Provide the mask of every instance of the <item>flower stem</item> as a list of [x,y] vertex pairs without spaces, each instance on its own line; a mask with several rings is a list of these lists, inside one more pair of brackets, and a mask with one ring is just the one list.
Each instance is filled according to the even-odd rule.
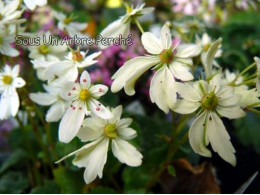
[[252,108],[246,107],[245,110],[248,111],[258,114],[260,114],[260,111]]
[[239,86],[249,84],[254,84],[255,82],[255,78],[253,79],[251,79],[243,82],[237,85],[234,86]]
[[229,85],[233,86],[239,77],[243,75],[252,68],[256,65],[256,62],[253,63],[247,67],[240,73],[236,76],[236,77]]
[[182,124],[186,123],[187,118],[183,119],[184,120],[180,119],[177,124],[176,120],[177,121],[176,115],[172,114],[173,118],[173,127],[174,125],[172,138],[171,140],[167,155],[164,161],[160,166],[156,173],[150,179],[147,183],[146,185],[146,189],[148,192],[150,188],[154,186],[161,174],[168,166],[170,164],[173,157],[178,150],[180,146],[184,144],[187,141],[188,137],[188,132],[190,131],[187,131],[183,137],[178,141],[175,140],[178,134],[184,126]]
[[140,30],[143,35],[144,31],[140,23],[139,22],[136,18],[134,18],[134,22],[137,26],[139,30]]
[[247,108],[253,108],[255,106],[260,105],[260,102],[257,102],[253,104],[247,106]]

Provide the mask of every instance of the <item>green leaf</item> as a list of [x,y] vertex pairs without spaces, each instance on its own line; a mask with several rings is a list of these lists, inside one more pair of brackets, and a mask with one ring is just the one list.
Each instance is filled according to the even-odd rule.
[[58,194],[60,193],[60,189],[54,181],[45,180],[44,183],[44,185],[42,186],[37,187],[32,189],[30,193],[33,194]]
[[125,192],[125,193],[130,194],[145,194],[146,192],[146,190],[141,188],[139,189],[132,189]]
[[168,169],[168,173],[174,177],[176,177],[176,172],[175,168],[171,165],[169,165],[167,169]]
[[20,149],[18,151],[17,149],[14,153],[13,152],[10,156],[2,165],[0,169],[0,175],[2,174],[11,167],[12,167],[18,164],[20,167],[22,163],[23,165],[24,163],[27,159],[28,157],[25,151],[24,151]]
[[82,193],[84,185],[85,185],[83,177],[83,173],[81,170],[75,171],[67,168],[67,169],[63,167],[60,167],[54,170],[53,169],[54,179],[57,184],[61,189],[61,193]]
[[112,188],[99,186],[99,187],[93,188],[88,192],[91,194],[116,194],[117,192],[113,189]]
[[20,172],[8,172],[8,173],[1,177],[0,182],[0,193],[16,193],[14,194],[23,193],[29,186],[29,182],[27,178]]

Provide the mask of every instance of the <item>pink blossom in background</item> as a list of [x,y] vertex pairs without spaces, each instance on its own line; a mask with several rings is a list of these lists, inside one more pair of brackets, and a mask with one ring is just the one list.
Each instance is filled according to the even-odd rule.
[[113,45],[109,47],[103,50],[102,49],[102,54],[99,56],[97,64],[99,66],[102,68],[103,67],[114,67],[114,66],[116,62],[116,56],[119,52],[121,49],[121,47],[119,46],[115,46]]
[[110,73],[108,69],[104,68],[102,69],[97,69],[93,71],[90,72],[91,81],[94,83],[102,83],[108,86],[111,86],[112,82]]
[[173,12],[180,12],[186,15],[195,15],[197,12],[199,8],[200,4],[200,0],[171,0],[171,1],[173,5],[173,9],[172,7]]

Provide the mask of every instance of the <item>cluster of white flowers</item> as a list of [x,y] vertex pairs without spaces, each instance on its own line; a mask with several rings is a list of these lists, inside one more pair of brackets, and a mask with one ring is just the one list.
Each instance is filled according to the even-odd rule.
[[[130,59],[113,75],[112,92],[117,92],[124,88],[126,94],[131,96],[135,94],[135,84],[141,75],[150,69],[155,70],[150,86],[149,94],[152,102],[167,114],[171,110],[177,113],[184,114],[196,113],[196,116],[190,127],[189,134],[190,145],[196,153],[209,158],[212,154],[207,147],[210,143],[213,150],[226,161],[235,166],[236,162],[235,151],[225,127],[220,118],[225,117],[231,119],[235,119],[245,116],[245,110],[260,106],[259,100],[260,88],[260,59],[255,56],[255,62],[251,66],[257,65],[257,74],[253,78],[256,87],[250,88],[245,84],[249,81],[242,77],[244,73],[232,73],[227,70],[223,73],[215,59],[221,56],[221,38],[213,42],[207,34],[203,34],[201,39],[198,35],[195,43],[184,43],[179,39],[172,39],[172,34],[167,22],[161,29],[159,37],[150,32],[142,32],[141,42],[148,54]],[[142,154],[127,141],[136,137],[136,131],[129,127],[133,119],[121,118],[122,112],[122,105],[114,109],[105,107],[98,99],[107,93],[108,87],[101,84],[93,85],[88,72],[84,69],[96,63],[101,52],[95,52],[89,55],[79,49],[70,51],[64,46],[47,46],[41,41],[39,46],[29,46],[29,56],[39,79],[46,82],[43,86],[46,92],[30,93],[30,99],[39,105],[50,106],[45,118],[47,122],[60,122],[58,135],[61,142],[68,143],[76,137],[88,144],[63,158],[59,161],[76,154],[73,164],[79,167],[85,167],[84,178],[86,183],[92,182],[98,175],[101,179],[104,166],[107,160],[107,152],[111,141],[113,155],[121,162],[131,166],[139,166],[142,162]],[[10,45],[14,42],[15,31],[14,27],[19,30],[19,26],[24,20],[20,18],[23,11],[20,0],[12,0],[5,3],[0,0],[0,54],[12,57],[18,56],[19,52]],[[22,78],[18,77],[20,66],[16,65],[12,68],[7,64],[0,73],[0,91],[1,95],[0,104],[0,119],[6,119],[17,114],[19,107],[19,99],[16,89],[24,86],[25,82]],[[116,37],[120,34],[125,37],[130,33],[130,23],[134,23],[142,30],[138,18],[152,11],[155,8],[144,8],[144,4],[135,8],[125,4],[127,13],[104,29],[100,34],[104,37]],[[87,24],[75,22],[73,16],[68,17],[61,13],[54,12],[54,16],[58,21],[58,28],[67,32],[69,36],[88,36],[81,32],[86,29]],[[194,77],[191,71],[194,62],[193,58],[199,56],[205,71],[198,80],[193,81]],[[31,10],[46,4],[47,0],[36,1],[32,0],[24,0],[25,5]],[[43,34],[47,37],[51,33],[47,32]]]

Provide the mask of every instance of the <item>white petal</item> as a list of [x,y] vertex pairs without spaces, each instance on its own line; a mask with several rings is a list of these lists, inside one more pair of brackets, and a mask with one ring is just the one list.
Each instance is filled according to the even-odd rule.
[[161,39],[163,46],[164,49],[169,49],[172,43],[171,33],[169,28],[167,24],[167,23],[165,24],[164,25],[161,30]]
[[160,54],[163,50],[164,49],[161,41],[153,34],[149,32],[144,32],[146,33],[143,33],[141,38],[142,42],[143,45],[146,51],[151,54]]
[[157,65],[159,63],[159,59],[154,57],[137,57],[128,61],[113,75],[112,79],[114,79],[114,83],[113,81],[111,88],[111,91],[115,93],[122,89],[125,85],[125,91],[128,95],[132,95],[135,93],[134,89],[134,85],[137,79],[147,70],[153,66]]
[[117,128],[117,130],[119,137],[125,140],[129,140],[135,138],[137,135],[136,131],[134,129],[130,128]]
[[133,119],[129,118],[124,118],[120,119],[116,124],[116,126],[119,130],[121,128],[122,129],[127,128],[133,121]]
[[194,86],[192,86],[192,84],[188,83],[182,83],[176,82],[177,90],[177,91],[181,96],[182,97],[187,100],[190,101],[194,102],[198,102],[202,100],[202,96],[201,95],[196,89],[197,88],[193,87],[198,84],[194,84]]
[[60,93],[61,97],[66,100],[70,101],[72,100],[76,100],[79,96],[80,90],[81,92],[81,88],[79,84],[80,83],[70,82],[65,82],[64,84],[63,82],[63,87]]
[[89,88],[91,83],[91,79],[89,73],[85,70],[84,70],[80,77],[80,84],[83,89],[88,89]]
[[55,103],[54,103],[47,112],[46,117],[46,121],[49,122],[56,122],[60,120],[64,114],[66,110],[66,106],[64,102],[60,101],[59,101]]
[[36,93],[30,93],[29,96],[31,100],[40,105],[42,105],[47,106],[53,104],[56,100],[57,102],[57,98],[54,96],[47,93],[43,93],[40,92]]
[[206,113],[204,112],[197,117],[197,119],[195,119],[191,125],[189,132],[189,138],[190,144],[193,150],[197,153],[203,156],[210,157],[211,157],[211,152],[206,148],[207,144],[205,140],[206,134],[207,133],[205,128],[206,122]]
[[208,93],[212,92],[213,91],[216,93],[214,94],[218,94],[218,93],[220,89],[221,81],[221,74],[219,73],[216,75],[210,80],[208,89]]
[[194,112],[199,108],[201,104],[198,102],[189,101],[184,99],[183,100],[179,100],[177,101],[175,106],[173,110],[178,113],[183,114],[189,114]]
[[20,65],[15,65],[12,69],[12,77],[14,78],[18,76],[19,74],[20,69]]
[[9,89],[11,90],[11,95],[10,100],[11,98],[10,102],[11,100],[11,112],[12,116],[16,116],[17,112],[18,112],[19,106],[20,104],[18,95],[15,89],[13,88]]
[[199,54],[201,51],[201,50],[200,46],[199,46],[195,44],[180,44],[182,45],[178,45],[177,50],[176,48],[177,52],[175,55],[176,57],[185,58],[193,57],[199,55]]
[[14,88],[19,88],[23,87],[26,83],[21,77],[16,77],[18,78],[15,78],[12,84],[12,86],[16,87]]
[[91,183],[97,176],[98,174],[99,178],[102,178],[103,174],[103,169],[105,164],[107,160],[107,155],[109,140],[107,139],[105,139],[99,143],[90,151],[82,151],[84,152],[78,154],[73,162],[73,164],[77,165],[81,164],[85,166],[86,168],[84,172],[84,179],[87,184]]
[[112,113],[103,105],[98,101],[94,99],[90,99],[88,105],[89,103],[89,107],[92,114],[94,114],[94,115],[104,119],[109,119],[113,117]]
[[137,151],[138,150],[126,141],[117,138],[112,140],[112,151],[114,155],[120,162],[125,163],[130,166],[136,167],[134,166],[140,166],[142,162],[142,159],[143,157],[141,153]]
[[59,125],[59,140],[62,142],[67,143],[71,141],[76,135],[78,132],[78,131],[82,124],[85,114],[85,110],[86,110],[85,106],[82,102],[78,101],[79,102],[74,102],[72,106],[68,108]]
[[210,114],[211,120],[208,121],[207,134],[208,137],[212,147],[214,151],[218,153],[224,160],[228,162],[232,165],[235,166],[236,164],[236,158],[234,154],[235,152],[235,150],[230,141],[230,138],[222,122],[218,116],[214,113],[212,113]]
[[189,72],[189,68],[176,61],[174,61],[174,62],[169,65],[171,66],[169,66],[172,73],[176,78],[181,80],[184,81],[189,81],[193,79],[193,75]]
[[224,117],[226,117],[230,119],[234,119],[243,117],[245,116],[245,112],[238,106],[232,106],[226,107],[218,106],[216,109],[219,114]]
[[11,116],[11,106],[12,102],[11,101],[10,94],[11,94],[9,89],[5,89],[1,95],[0,104],[1,113],[0,111],[0,120],[7,119]]
[[100,97],[107,93],[108,89],[108,87],[104,85],[100,84],[95,85],[90,88],[90,90],[91,96],[96,97],[94,98]]
[[25,5],[31,10],[34,10],[36,7],[35,1],[31,0],[24,0]]

